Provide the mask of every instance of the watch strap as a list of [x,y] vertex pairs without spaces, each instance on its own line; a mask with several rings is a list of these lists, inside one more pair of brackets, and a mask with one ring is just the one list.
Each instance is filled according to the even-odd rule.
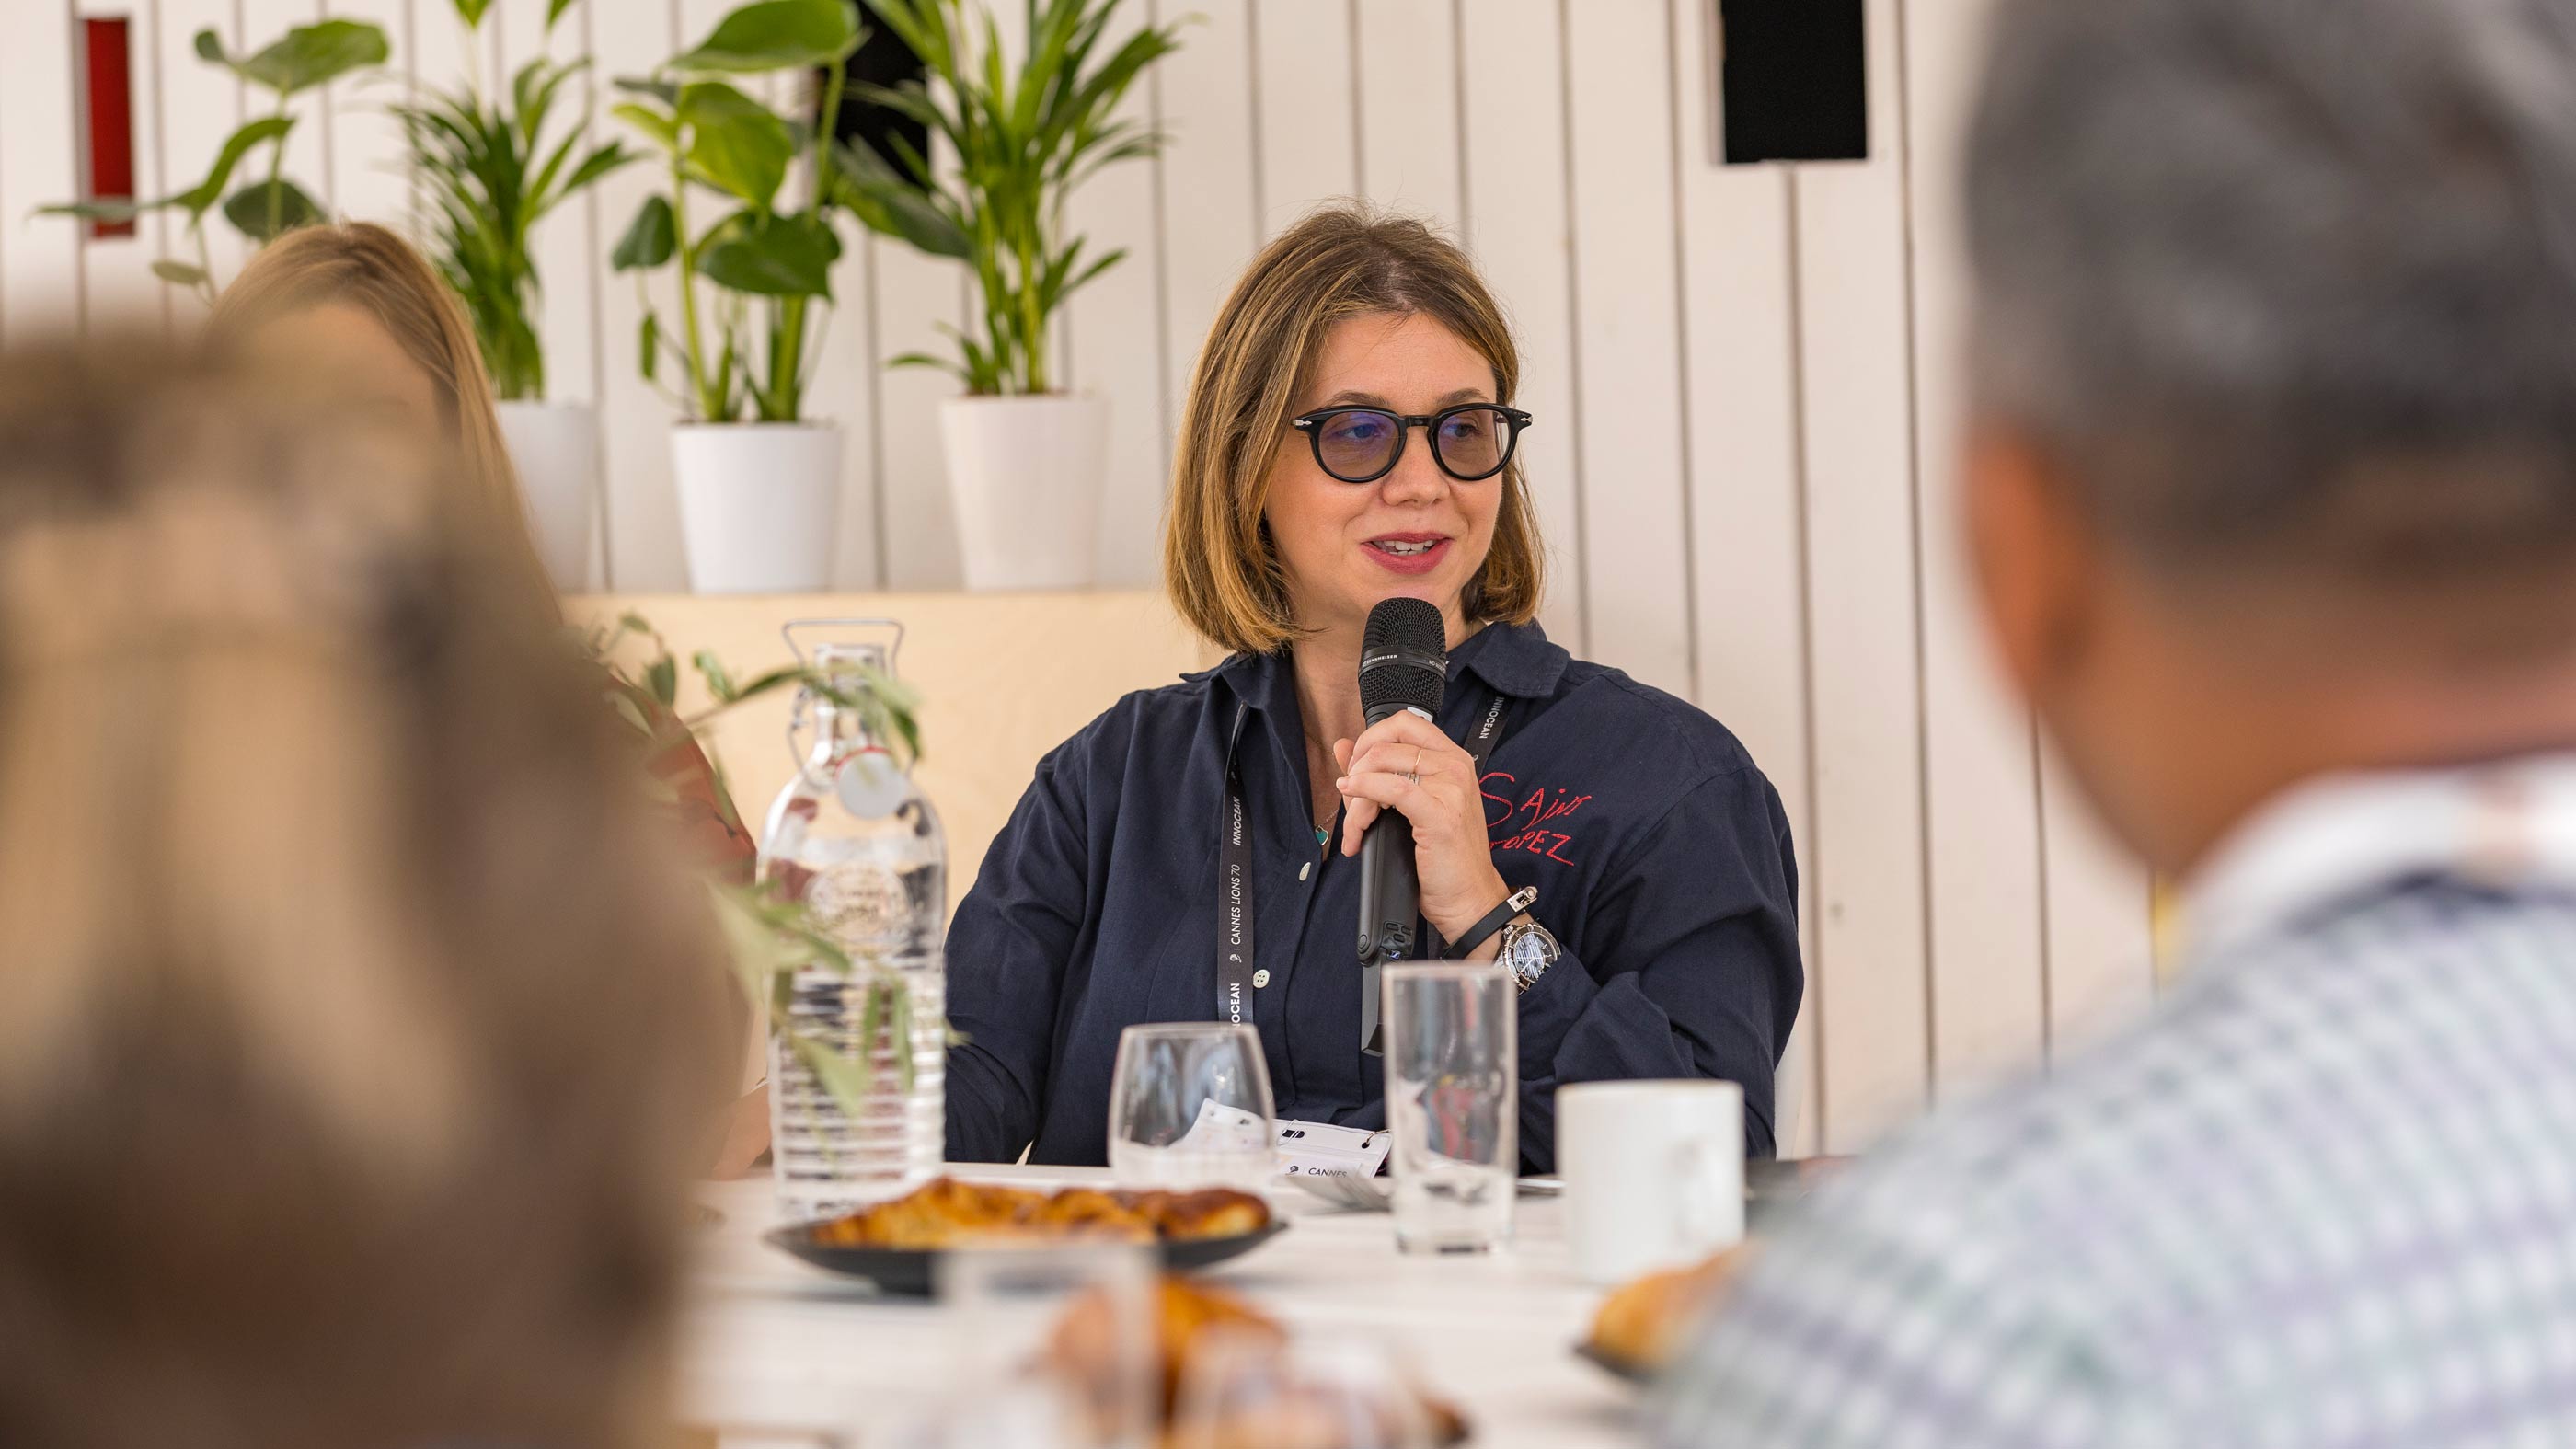
[[1444,953],[1445,959],[1460,960],[1468,956],[1514,917],[1527,910],[1536,901],[1538,894],[1536,886],[1526,886],[1506,896],[1505,900],[1482,917]]

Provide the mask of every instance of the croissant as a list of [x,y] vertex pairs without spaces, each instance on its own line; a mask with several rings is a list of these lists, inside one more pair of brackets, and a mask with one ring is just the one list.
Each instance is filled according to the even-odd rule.
[[[1168,1449],[1182,1440],[1175,1420],[1194,1357],[1221,1339],[1234,1352],[1286,1358],[1291,1354],[1288,1332],[1275,1320],[1221,1289],[1165,1274],[1151,1304],[1155,1383],[1162,1444]],[[1329,1395],[1291,1392],[1198,1425],[1187,1441],[1196,1449],[1347,1449],[1355,1427]],[[1058,1323],[1045,1353],[1046,1366],[1069,1383],[1086,1388],[1105,1412],[1113,1401],[1116,1365],[1115,1305],[1107,1293],[1096,1291],[1078,1300]],[[1409,1404],[1383,1404],[1386,1436],[1392,1437],[1407,1414],[1418,1419],[1434,1444],[1453,1445],[1467,1438],[1467,1421],[1454,1407],[1408,1387]]]
[[972,1184],[944,1176],[900,1198],[816,1225],[811,1231],[815,1241],[835,1246],[937,1249],[974,1244],[1065,1241],[1178,1241],[1234,1236],[1259,1230],[1270,1223],[1269,1207],[1259,1196],[1223,1189],[1187,1193],[1110,1191],[1073,1187],[1050,1194],[1002,1185]]
[[1695,1266],[1648,1274],[1613,1291],[1597,1311],[1590,1343],[1598,1353],[1640,1370],[1654,1371],[1668,1364],[1681,1347],[1684,1337],[1715,1305],[1727,1283],[1740,1266],[1744,1249],[1740,1243]]

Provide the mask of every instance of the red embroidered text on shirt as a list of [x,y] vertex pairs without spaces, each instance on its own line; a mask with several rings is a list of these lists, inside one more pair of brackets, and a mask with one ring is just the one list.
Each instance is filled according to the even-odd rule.
[[[1544,827],[1576,812],[1594,796],[1537,786],[1516,804],[1509,794],[1496,793],[1494,786],[1499,781],[1507,791],[1517,788],[1517,778],[1505,771],[1488,772],[1480,782],[1480,794],[1487,803],[1486,822],[1494,852],[1517,851],[1539,855],[1569,865],[1577,864],[1563,852],[1573,838],[1562,830]],[[1494,835],[1494,831],[1512,831],[1509,835]]]

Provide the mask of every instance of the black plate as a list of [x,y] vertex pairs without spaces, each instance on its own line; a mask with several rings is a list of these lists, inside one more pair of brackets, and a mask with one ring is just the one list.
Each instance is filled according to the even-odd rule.
[[[934,1291],[937,1264],[944,1250],[831,1245],[813,1241],[813,1223],[776,1227],[763,1235],[764,1241],[802,1260],[832,1272],[870,1280],[887,1293],[925,1297]],[[1275,1219],[1258,1231],[1223,1237],[1170,1240],[1157,1244],[1163,1268],[1171,1272],[1201,1269],[1246,1254],[1287,1229],[1288,1222]],[[1029,1245],[1050,1248],[1079,1245],[1080,1239]]]
[[1614,1376],[1632,1384],[1643,1385],[1651,1383],[1654,1377],[1652,1370],[1629,1359],[1611,1353],[1588,1341],[1576,1345],[1573,1351],[1575,1355],[1591,1362]]

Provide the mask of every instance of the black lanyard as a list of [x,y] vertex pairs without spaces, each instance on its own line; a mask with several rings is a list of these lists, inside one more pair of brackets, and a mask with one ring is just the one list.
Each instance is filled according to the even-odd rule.
[[[1240,780],[1239,746],[1248,715],[1248,705],[1240,703],[1229,736],[1225,769],[1226,782],[1219,829],[1218,1020],[1234,1025],[1253,1022],[1255,912],[1249,812]],[[1481,764],[1498,748],[1504,734],[1508,696],[1497,694],[1470,732],[1466,747],[1481,778]]]

